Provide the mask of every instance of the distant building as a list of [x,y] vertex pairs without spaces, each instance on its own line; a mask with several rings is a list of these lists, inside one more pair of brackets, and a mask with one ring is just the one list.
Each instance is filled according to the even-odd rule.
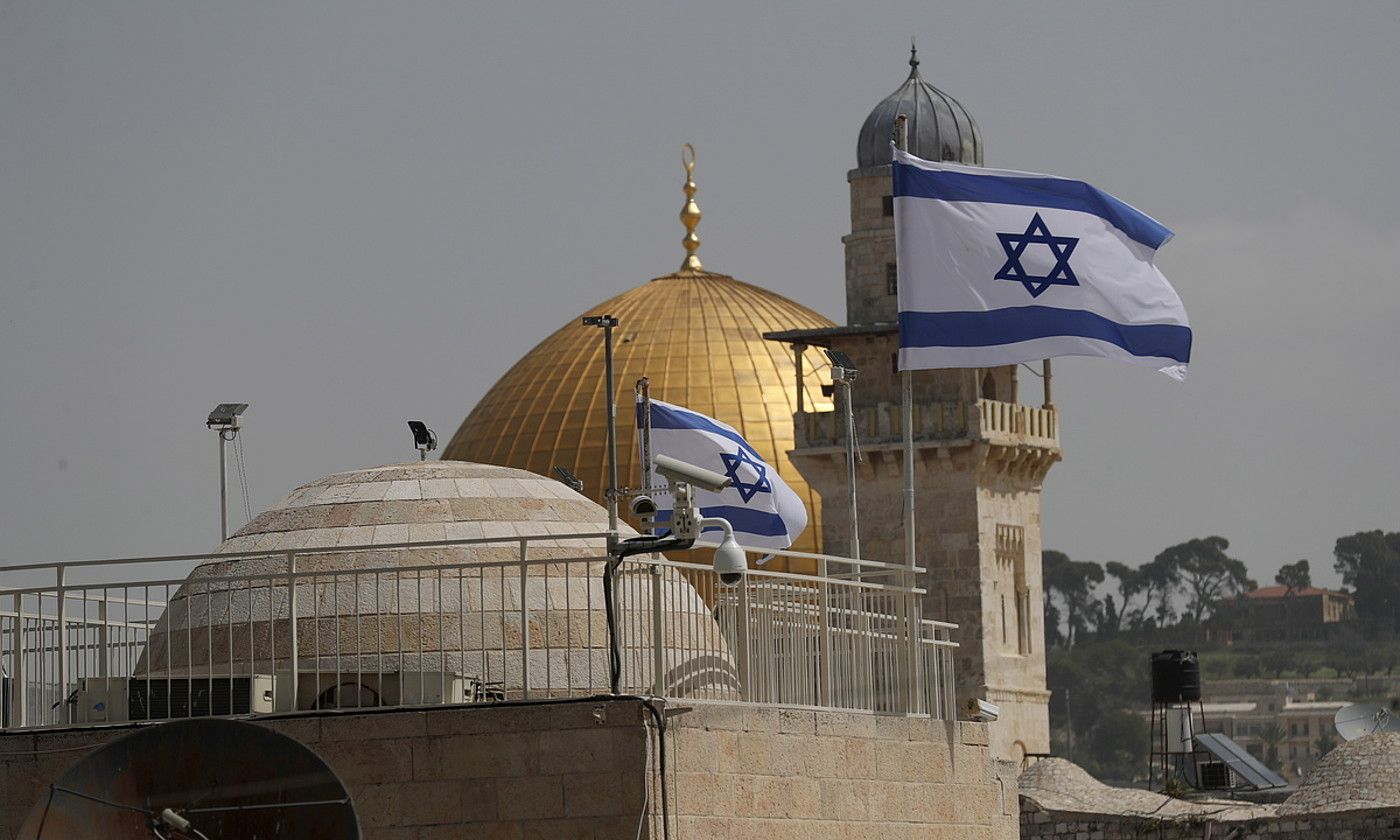
[[[1289,697],[1285,686],[1281,685],[1272,692],[1220,702],[1205,702],[1203,708],[1207,731],[1224,733],[1262,761],[1267,761],[1271,735],[1277,735],[1277,769],[1290,782],[1298,782],[1326,752],[1340,741],[1333,722],[1336,713],[1348,701],[1295,701]],[[1278,731],[1271,730],[1271,725],[1278,725]]]
[[1235,642],[1253,642],[1326,640],[1338,628],[1355,617],[1353,596],[1348,593],[1311,587],[1289,591],[1285,586],[1268,586],[1246,593],[1241,602],[1241,620],[1234,634]]

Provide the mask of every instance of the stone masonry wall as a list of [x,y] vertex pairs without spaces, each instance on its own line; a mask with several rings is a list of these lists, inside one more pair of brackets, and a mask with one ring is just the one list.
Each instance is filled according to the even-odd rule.
[[[442,840],[470,836],[525,839],[661,837],[658,745],[650,716],[638,699],[600,699],[581,702],[483,706],[269,717],[253,721],[294,738],[320,755],[349,788],[367,840]],[[728,704],[698,704],[691,708],[673,707],[667,731],[668,783],[672,836],[714,840],[899,838],[1013,840],[1018,834],[1015,767],[990,759],[987,724]],[[46,787],[89,751],[132,730],[131,726],[0,734],[0,840],[11,840]]]
[[1400,809],[1363,810],[1310,815],[1264,817],[1242,821],[1078,813],[1042,810],[1023,799],[1020,830],[1021,840],[1141,840],[1148,837],[1158,840],[1197,840],[1206,836],[1242,840],[1391,840],[1400,836]]
[[676,804],[678,837],[747,840],[846,840],[869,838],[953,840],[1013,840],[1018,836],[1015,767],[990,760],[987,724],[861,714],[714,704],[698,707],[673,719],[671,727],[677,796]]
[[[583,703],[486,706],[265,718],[253,722],[295,738],[321,756],[350,790],[366,840],[444,840],[468,836],[542,839],[635,837],[647,803],[648,729],[639,700],[603,700]],[[0,840],[11,840],[44,789],[87,752],[132,730],[129,725],[101,728],[0,735]]]

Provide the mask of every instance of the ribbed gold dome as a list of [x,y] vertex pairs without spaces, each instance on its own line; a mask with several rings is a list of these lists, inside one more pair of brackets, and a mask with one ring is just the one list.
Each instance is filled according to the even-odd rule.
[[[640,482],[639,456],[633,410],[633,384],[643,376],[649,377],[652,397],[705,413],[734,426],[779,472],[809,508],[811,522],[794,549],[817,550],[819,543],[819,499],[786,457],[794,444],[795,368],[789,347],[762,339],[765,331],[835,326],[829,319],[784,297],[724,275],[688,270],[655,279],[593,307],[584,315],[613,315],[621,322],[614,332],[614,362],[617,375],[619,484],[637,486]],[[575,318],[522,357],[475,406],[444,450],[443,458],[506,465],[548,475],[556,464],[572,470],[584,483],[584,494],[600,503],[607,484],[603,332]],[[804,360],[806,410],[831,410],[831,399],[822,395],[820,385],[830,377],[815,374],[828,365],[817,350],[809,350]]]

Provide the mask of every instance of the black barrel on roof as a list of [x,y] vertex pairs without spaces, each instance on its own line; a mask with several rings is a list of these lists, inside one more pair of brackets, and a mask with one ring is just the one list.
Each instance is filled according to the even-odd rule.
[[1152,703],[1178,703],[1199,701],[1201,697],[1200,670],[1196,651],[1169,650],[1150,654],[1151,669]]

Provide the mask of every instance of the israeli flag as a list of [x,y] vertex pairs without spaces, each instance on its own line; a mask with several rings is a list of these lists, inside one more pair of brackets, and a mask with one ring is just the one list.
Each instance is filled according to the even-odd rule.
[[[679,406],[650,399],[652,453],[667,455],[688,463],[728,476],[733,484],[718,494],[694,488],[692,497],[706,517],[720,517],[729,521],[741,546],[748,548],[784,549],[791,545],[808,524],[807,511],[799,498],[779,475],[735,429],[715,419]],[[670,521],[673,505],[670,495],[659,495],[655,500],[658,507],[656,521],[660,524]],[[661,478],[653,474],[648,476],[647,486],[656,487]],[[642,424],[642,407],[638,404],[638,425]]]
[[1180,298],[1153,262],[1156,251],[1173,234],[1154,219],[1086,183],[1050,176],[926,161],[896,150],[893,170],[901,369],[992,367],[1066,355],[1093,355],[1154,368],[1176,379],[1184,380],[1193,336]]

